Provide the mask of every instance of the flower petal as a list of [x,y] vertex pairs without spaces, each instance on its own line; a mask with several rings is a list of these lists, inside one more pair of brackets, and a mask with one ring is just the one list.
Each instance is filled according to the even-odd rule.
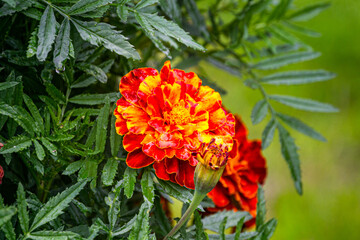
[[128,128],[130,132],[137,134],[143,134],[148,131],[151,131],[151,127],[147,124],[150,119],[148,115],[145,111],[138,107],[132,105],[125,109],[122,114],[123,118],[127,120],[127,128]]
[[191,153],[188,149],[183,147],[184,148],[177,149],[176,152],[176,157],[183,160],[187,160],[191,157]]
[[123,145],[125,150],[129,152],[135,151],[134,150],[142,147],[141,143],[145,136],[146,135],[141,134],[141,135],[129,133],[125,135],[123,139]]
[[169,175],[166,171],[165,165],[164,161],[160,161],[162,162],[155,162],[153,166],[155,170],[155,175],[156,173],[157,177],[163,180],[170,180],[170,176]]
[[127,157],[126,162],[129,167],[134,168],[136,169],[145,167],[153,163],[154,161],[154,159],[149,157],[143,153],[141,149],[138,149],[134,151],[129,153]]
[[166,158],[165,161],[166,172],[170,174],[176,173],[174,174],[178,173],[179,169],[179,163],[178,159],[174,158]]
[[144,144],[142,148],[143,152],[147,155],[153,158],[157,161],[160,161],[164,159],[165,157],[165,151],[162,149],[158,148],[154,142],[151,142]]
[[212,199],[215,205],[220,208],[225,207],[229,204],[230,204],[230,201],[225,189],[218,183],[212,191],[207,194],[210,199]]

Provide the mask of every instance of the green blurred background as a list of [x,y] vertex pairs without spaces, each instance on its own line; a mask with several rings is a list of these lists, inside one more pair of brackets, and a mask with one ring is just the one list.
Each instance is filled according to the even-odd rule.
[[[268,164],[268,175],[265,186],[268,214],[268,218],[274,217],[278,219],[278,226],[273,238],[274,240],[347,239],[360,239],[360,163],[359,159],[360,151],[360,98],[358,92],[360,85],[360,0],[334,0],[330,8],[311,20],[301,24],[322,33],[322,37],[316,38],[298,37],[323,54],[320,58],[291,67],[295,69],[325,69],[336,73],[337,77],[329,81],[298,86],[284,86],[266,87],[267,93],[286,94],[328,102],[339,108],[340,113],[330,114],[310,113],[291,109],[280,105],[274,105],[276,109],[298,117],[324,135],[329,141],[325,143],[314,140],[290,130],[298,145],[301,162],[304,192],[303,196],[299,196],[296,192],[286,163],[282,158],[277,136],[269,148],[264,151]],[[224,104],[233,111],[241,115],[249,130],[250,139],[260,138],[267,121],[255,126],[251,124],[250,116],[251,110],[257,100],[262,99],[259,91],[246,88],[239,79],[204,64],[207,72],[210,76],[220,76],[215,80],[229,92],[223,98]],[[298,0],[293,3],[298,7],[322,1]]]

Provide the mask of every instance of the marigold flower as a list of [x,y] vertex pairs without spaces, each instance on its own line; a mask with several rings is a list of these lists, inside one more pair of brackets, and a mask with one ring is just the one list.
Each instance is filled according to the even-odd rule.
[[235,134],[233,147],[229,155],[229,159],[222,176],[216,186],[208,195],[213,201],[215,205],[215,208],[209,208],[208,211],[213,212],[226,209],[229,210],[244,210],[249,212],[254,217],[256,217],[257,194],[258,188],[258,183],[263,184],[267,173],[265,159],[261,153],[261,142],[256,140],[254,141],[247,140],[247,131],[244,125],[238,116],[235,116]]
[[119,89],[122,96],[117,102],[117,106],[114,112],[116,119],[116,130],[118,134],[124,135],[123,142],[125,150],[129,152],[126,161],[127,165],[132,168],[142,168],[152,164],[158,177],[164,180],[169,180],[183,186],[194,189],[194,171],[198,161],[192,154],[198,150],[202,142],[209,142],[213,138],[220,138],[231,150],[235,120],[232,114],[225,111],[222,107],[222,101],[219,93],[207,86],[202,86],[202,81],[194,72],[187,73],[178,69],[171,69],[170,62],[166,61],[159,74],[155,68],[142,68],[133,70],[121,78]]

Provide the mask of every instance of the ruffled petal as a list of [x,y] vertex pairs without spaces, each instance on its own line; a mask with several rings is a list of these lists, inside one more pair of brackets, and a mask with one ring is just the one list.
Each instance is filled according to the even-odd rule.
[[149,157],[143,153],[141,149],[138,149],[134,151],[129,153],[127,157],[126,162],[129,167],[134,168],[136,169],[145,167],[153,163],[154,161],[154,159]]
[[170,174],[178,173],[179,169],[179,161],[175,158],[166,158],[165,160],[166,172]]
[[142,148],[143,152],[147,155],[153,158],[157,161],[160,161],[164,159],[165,157],[165,151],[162,149],[158,148],[154,142],[151,142],[144,144]]
[[191,153],[188,149],[183,147],[184,148],[176,149],[176,157],[183,160],[187,160],[191,157]]
[[155,175],[156,173],[157,177],[163,180],[170,180],[170,176],[169,175],[166,171],[165,165],[164,161],[160,161],[162,162],[155,162],[153,166],[155,170]]
[[177,148],[181,142],[182,140],[182,134],[178,132],[171,132],[173,133],[166,132],[162,132],[157,139],[156,144],[158,147],[163,149],[166,148]]
[[122,115],[124,119],[126,119],[127,128],[128,128],[130,132],[137,134],[143,134],[148,131],[151,131],[151,127],[147,124],[150,119],[147,113],[140,108],[132,105],[123,111]]
[[147,101],[148,97],[153,93],[153,90],[161,84],[161,80],[159,75],[155,75],[157,76],[149,76],[145,78],[145,79],[139,86],[138,93],[137,91],[138,97],[139,97],[143,104],[140,105],[144,105]]
[[226,191],[221,185],[217,184],[214,189],[207,194],[209,198],[213,200],[214,203],[217,207],[222,208],[230,204],[230,200],[226,192]]
[[123,145],[125,150],[129,152],[135,151],[134,150],[142,147],[141,143],[143,140],[145,136],[146,135],[141,134],[141,135],[129,133],[125,135],[123,139]]
[[150,68],[138,68],[140,69],[135,69],[130,72],[121,78],[119,87],[121,95],[124,96],[126,100],[135,104],[139,101],[138,100],[137,92],[142,81],[148,76],[153,76],[158,75],[158,73],[156,69]]
[[119,135],[123,135],[127,133],[129,130],[128,131],[126,120],[120,115],[121,116],[116,115],[116,120],[115,125],[116,131]]

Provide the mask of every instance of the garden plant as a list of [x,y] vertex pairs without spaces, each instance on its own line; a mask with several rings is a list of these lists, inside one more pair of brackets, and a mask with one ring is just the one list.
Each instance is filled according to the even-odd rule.
[[[248,239],[257,240],[270,239],[276,229],[277,219],[267,219],[264,195],[268,162],[261,152],[269,146],[277,132],[282,155],[288,166],[295,190],[301,195],[303,191],[299,154],[293,137],[300,133],[320,141],[326,141],[323,136],[298,118],[277,110],[277,103],[299,110],[326,113],[339,111],[331,105],[299,96],[280,95],[266,89],[270,84],[285,88],[291,85],[309,84],[334,78],[334,74],[325,70],[289,70],[289,66],[321,56],[302,40],[302,36],[319,37],[319,33],[301,26],[301,23],[315,16],[328,7],[328,3],[315,4],[300,8],[291,0],[134,0],[0,0],[0,239],[52,239],[56,240],[75,239]],[[221,76],[213,76],[207,71],[209,66],[235,76],[244,83],[243,87],[261,94],[262,99],[254,103],[252,112],[232,112],[221,100],[227,93],[222,86]],[[253,125],[268,121],[258,141],[249,139],[248,132],[252,132],[252,125],[245,126],[242,117],[250,114]],[[182,210],[182,218],[175,217],[170,207],[173,203]]]

